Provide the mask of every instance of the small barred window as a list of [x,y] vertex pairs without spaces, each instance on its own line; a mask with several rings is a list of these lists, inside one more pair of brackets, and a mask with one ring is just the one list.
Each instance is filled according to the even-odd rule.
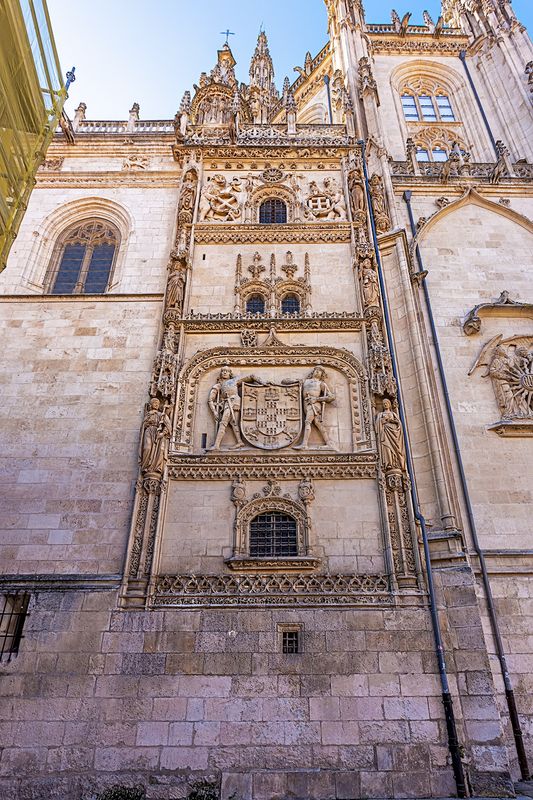
[[59,241],[56,251],[51,294],[103,294],[107,289],[119,242],[119,234],[114,226],[101,220],[90,220],[69,230]]
[[281,310],[282,314],[300,314],[300,300],[298,296],[294,294],[287,294],[282,299],[281,306]]
[[272,557],[293,557],[298,556],[297,523],[295,519],[290,515],[275,511],[259,515],[251,521],[249,535],[249,553],[251,558]]
[[260,294],[254,294],[247,298],[246,305],[246,312],[249,314],[265,314],[266,305],[265,298]]
[[259,216],[259,222],[262,224],[283,224],[287,222],[287,207],[284,201],[278,198],[272,198],[263,202],[260,207]]
[[27,593],[16,594],[0,595],[0,662],[8,662],[18,653],[20,644],[22,637],[23,627],[27,614],[30,597]]
[[296,630],[288,631],[282,631],[282,650],[283,654],[298,654],[300,651],[300,631]]

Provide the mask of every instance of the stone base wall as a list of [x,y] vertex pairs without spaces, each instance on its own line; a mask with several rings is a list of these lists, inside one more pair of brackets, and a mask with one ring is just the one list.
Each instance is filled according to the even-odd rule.
[[[247,799],[397,797],[453,796],[454,792],[429,614],[425,608],[326,610],[221,610],[130,612],[116,611],[117,592],[55,591],[34,593],[19,655],[1,668],[0,686],[3,752],[0,762],[0,795],[12,798],[91,798],[105,787],[118,783],[146,785],[149,798],[185,797],[195,780],[220,781],[223,798]],[[450,601],[445,627],[448,666],[459,670],[456,680],[450,675],[461,742],[465,742],[473,790],[498,794],[509,789],[506,757],[494,695],[475,602],[470,570],[451,570],[440,574],[443,600]],[[297,622],[304,626],[304,653],[282,655],[277,624]]]

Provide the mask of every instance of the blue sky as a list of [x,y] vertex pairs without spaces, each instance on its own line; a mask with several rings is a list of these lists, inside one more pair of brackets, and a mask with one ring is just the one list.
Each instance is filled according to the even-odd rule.
[[[229,39],[237,63],[237,77],[247,82],[249,64],[261,23],[267,32],[279,89],[286,74],[294,80],[293,66],[302,65],[307,49],[315,55],[327,41],[327,19],[323,0],[224,0],[74,0],[47,0],[63,71],[76,66],[77,79],[71,88],[67,111],[71,117],[80,100],[87,103],[87,117],[94,119],[125,119],[133,102],[140,102],[142,119],[168,119],[174,116],[184,91],[197,81],[201,71],[209,71],[216,63],[216,50],[225,40],[219,33],[228,27],[237,34]],[[391,0],[401,17],[408,10],[413,12],[412,23],[421,22],[424,7],[437,19],[440,6],[439,0],[409,0],[403,5],[397,0]],[[366,0],[367,22],[389,22],[391,5],[382,0]],[[533,32],[533,5],[530,0],[514,0],[516,16]]]

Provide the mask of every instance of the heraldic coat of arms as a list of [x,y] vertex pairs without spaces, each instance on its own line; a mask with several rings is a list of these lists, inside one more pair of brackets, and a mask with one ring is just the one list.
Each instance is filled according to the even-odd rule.
[[270,384],[261,386],[244,382],[242,388],[241,433],[248,443],[258,448],[271,450],[287,447],[295,443],[301,435],[302,427],[302,411],[301,386],[299,382],[288,383],[283,385]]

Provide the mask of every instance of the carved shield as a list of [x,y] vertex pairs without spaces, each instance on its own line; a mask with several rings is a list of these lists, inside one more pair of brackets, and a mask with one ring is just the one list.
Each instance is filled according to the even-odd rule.
[[259,386],[247,383],[242,384],[241,433],[248,443],[255,447],[270,450],[287,447],[295,443],[301,434],[302,426],[302,410],[301,387],[297,381],[286,385],[277,385]]

